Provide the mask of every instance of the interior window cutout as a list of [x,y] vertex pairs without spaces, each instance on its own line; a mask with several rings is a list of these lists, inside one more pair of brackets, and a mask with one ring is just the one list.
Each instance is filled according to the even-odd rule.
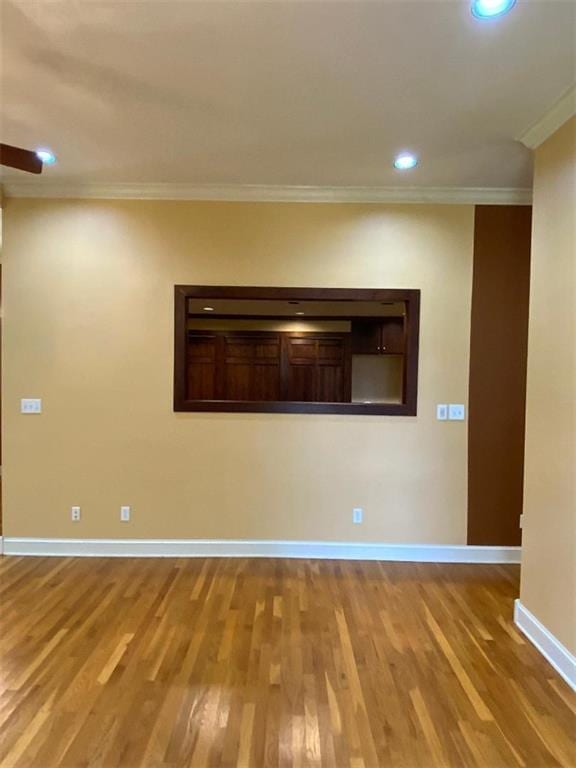
[[395,415],[417,415],[417,395],[419,314],[419,290],[388,289],[308,289],[187,286],[175,286],[175,352],[174,407],[175,411],[238,411],[304,413],[343,413]]

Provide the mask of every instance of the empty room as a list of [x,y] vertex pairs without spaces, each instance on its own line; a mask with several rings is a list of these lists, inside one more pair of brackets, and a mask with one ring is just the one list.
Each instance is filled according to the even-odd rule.
[[576,768],[576,0],[0,0],[0,471],[0,768]]

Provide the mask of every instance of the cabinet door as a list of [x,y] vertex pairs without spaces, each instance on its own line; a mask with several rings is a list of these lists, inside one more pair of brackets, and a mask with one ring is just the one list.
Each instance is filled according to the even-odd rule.
[[334,335],[329,337],[306,334],[306,336],[285,336],[286,360],[286,374],[287,384],[285,396],[288,401],[321,402],[344,402],[350,399],[349,347],[344,336]]
[[352,322],[352,354],[403,354],[405,345],[404,326],[404,317],[387,317],[375,320],[360,320]]
[[352,354],[379,354],[381,343],[381,327],[379,321],[369,320],[356,320],[352,322]]
[[345,373],[346,369],[345,358],[346,347],[344,338],[335,338],[331,339],[319,339],[317,351],[317,369],[316,402],[344,402],[346,399]]
[[405,342],[404,317],[391,317],[383,319],[381,326],[381,354],[404,354],[405,350]]
[[187,400],[211,400],[216,399],[217,338],[215,333],[192,332],[188,334],[187,359]]
[[224,334],[224,399],[249,401],[276,400],[280,399],[280,340],[278,334],[254,334],[248,335]]
[[253,341],[249,338],[224,336],[223,396],[224,400],[238,400],[242,401],[251,400],[251,391],[253,348]]
[[255,338],[252,370],[251,393],[251,399],[255,401],[276,401],[281,399],[280,339],[279,334],[272,334],[267,338]]
[[288,401],[314,402],[316,394],[316,370],[317,342],[315,338],[310,338],[285,336],[286,362],[286,391],[285,396]]

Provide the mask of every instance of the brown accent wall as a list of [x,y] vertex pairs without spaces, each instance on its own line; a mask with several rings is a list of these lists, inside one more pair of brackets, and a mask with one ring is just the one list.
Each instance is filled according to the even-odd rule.
[[476,206],[475,217],[469,395],[469,432],[468,543],[478,545],[517,545],[521,544],[520,516],[522,512],[528,319],[530,268],[531,208],[526,206]]

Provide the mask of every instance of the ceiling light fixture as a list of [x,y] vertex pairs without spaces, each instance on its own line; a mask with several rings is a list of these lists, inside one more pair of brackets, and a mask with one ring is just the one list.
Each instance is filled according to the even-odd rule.
[[416,155],[407,152],[403,152],[396,156],[394,160],[394,167],[398,170],[409,170],[414,168],[418,163],[418,159]]
[[299,311],[295,313],[296,315],[301,316],[305,314],[303,311]]
[[35,153],[37,157],[41,160],[44,165],[51,165],[56,162],[56,158],[54,154],[50,150],[46,149],[38,149]]
[[203,307],[203,311],[205,311],[209,312],[214,311],[214,308],[209,306],[205,306],[207,307]]
[[472,14],[477,18],[482,19],[487,19],[503,15],[510,11],[516,3],[516,0],[472,0],[471,9]]

